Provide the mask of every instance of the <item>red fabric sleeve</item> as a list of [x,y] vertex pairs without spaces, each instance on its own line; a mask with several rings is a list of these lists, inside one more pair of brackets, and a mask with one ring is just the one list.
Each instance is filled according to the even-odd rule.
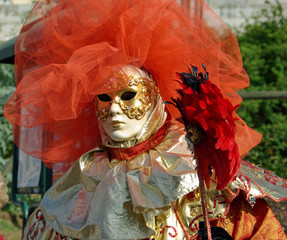
[[[236,240],[250,239],[255,240],[286,240],[287,238],[282,227],[274,214],[264,199],[258,199],[253,209],[246,200],[240,195],[234,199],[234,200],[231,204],[230,209],[227,220],[227,230],[230,235]],[[225,227],[222,224],[221,227]]]

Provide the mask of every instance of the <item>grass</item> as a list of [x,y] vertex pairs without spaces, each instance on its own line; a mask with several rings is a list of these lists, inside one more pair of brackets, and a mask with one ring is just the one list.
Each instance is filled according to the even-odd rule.
[[5,232],[9,232],[18,231],[20,228],[16,226],[12,223],[4,220],[0,220],[0,232],[5,231]]

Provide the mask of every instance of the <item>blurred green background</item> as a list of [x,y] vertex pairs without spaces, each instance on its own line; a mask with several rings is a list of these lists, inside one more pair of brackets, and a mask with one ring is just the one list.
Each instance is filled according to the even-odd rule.
[[[249,75],[250,79],[250,87],[243,91],[260,91],[287,90],[287,18],[279,1],[274,5],[268,3],[268,7],[257,13],[252,18],[246,19],[246,23],[243,29],[237,32],[238,40],[242,55],[244,67]],[[266,99],[262,100],[243,100],[242,104],[238,111],[239,115],[244,119],[249,126],[255,129],[263,135],[262,142],[248,154],[245,159],[267,169],[284,178],[287,178],[287,174],[286,170],[287,164],[287,119],[286,115],[287,105],[287,99],[279,100],[273,100]]]

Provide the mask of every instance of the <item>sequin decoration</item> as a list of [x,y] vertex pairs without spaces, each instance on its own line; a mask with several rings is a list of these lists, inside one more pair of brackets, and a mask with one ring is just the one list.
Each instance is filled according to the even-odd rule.
[[67,237],[62,235],[57,232],[56,233],[56,239],[59,240],[67,240]]
[[247,194],[247,200],[253,209],[253,207],[254,207],[256,202],[256,198],[251,194]]
[[287,183],[283,183],[281,186],[287,190]]
[[259,169],[254,168],[250,168],[249,167],[248,172],[259,180],[262,181],[262,178],[260,174],[260,171],[258,171]]
[[221,224],[223,224],[226,228],[226,226],[228,222],[227,223],[227,218],[224,214],[220,214],[218,217]]
[[78,240],[80,239],[69,238],[66,236],[62,235],[57,232],[55,232],[56,240],[69,240],[67,239],[74,240]]
[[278,180],[271,175],[264,175],[264,178],[269,182],[274,185],[276,185],[277,181]]
[[187,200],[192,201],[196,200],[200,197],[200,193],[197,191],[193,191],[187,194],[186,195]]
[[238,177],[242,183],[244,187],[244,190],[247,192],[249,192],[251,188],[251,184],[249,180],[244,176],[243,175],[239,175]]
[[163,228],[160,232],[161,235],[166,229],[173,229],[174,233],[175,234],[169,233],[171,232],[168,233],[170,237],[174,238],[177,237],[178,234],[176,228],[172,226],[167,226],[163,227]]
[[227,202],[226,197],[225,195],[221,194],[219,195],[217,195],[214,200],[214,208],[216,208],[217,204],[225,204]]
[[33,240],[38,235],[39,231],[42,232],[44,231],[46,226],[46,222],[42,213],[40,209],[36,212],[35,216],[36,220],[33,224],[32,226],[29,230],[26,237],[26,240]]
[[[200,214],[198,215],[191,221],[189,225],[189,229],[194,232],[199,230],[199,227],[197,221],[199,218],[203,217],[203,214]],[[212,214],[213,216],[214,212],[208,212],[208,214]]]
[[287,180],[283,179],[282,178],[282,182],[283,182],[281,186],[286,189],[287,189]]

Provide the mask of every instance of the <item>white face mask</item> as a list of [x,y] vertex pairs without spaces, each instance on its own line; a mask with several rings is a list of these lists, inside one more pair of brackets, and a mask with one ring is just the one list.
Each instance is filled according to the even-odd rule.
[[[154,83],[144,72],[137,68],[131,66],[127,66],[122,69],[125,78],[132,79],[132,84],[120,90],[104,94],[98,95],[96,98],[96,108],[100,123],[108,136],[113,140],[119,142],[131,140],[136,137],[146,123],[152,109],[156,96],[157,89]],[[134,81],[143,80],[143,83],[133,84]]]
[[139,120],[135,119],[131,119],[125,114],[117,103],[113,103],[110,108],[110,113],[106,121],[102,122],[102,125],[105,131],[109,137],[115,141],[123,141],[130,140],[136,137],[136,136],[140,131],[145,124],[149,116],[149,112],[142,118]]

